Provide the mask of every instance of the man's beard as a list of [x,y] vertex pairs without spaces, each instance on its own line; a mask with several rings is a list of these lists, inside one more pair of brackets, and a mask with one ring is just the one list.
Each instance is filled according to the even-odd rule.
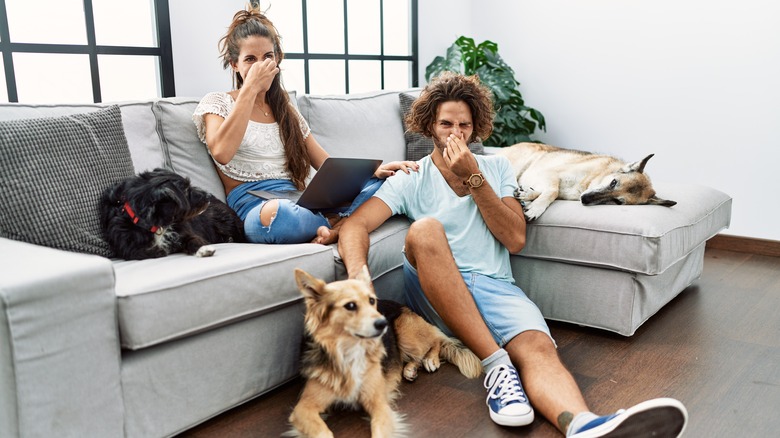
[[441,142],[438,138],[434,137],[433,138],[434,148],[439,150],[442,154],[446,148],[446,145]]

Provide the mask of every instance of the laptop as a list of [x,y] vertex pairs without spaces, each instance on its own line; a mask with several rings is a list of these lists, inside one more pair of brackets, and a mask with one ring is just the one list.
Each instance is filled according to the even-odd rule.
[[262,199],[288,199],[307,209],[316,210],[334,209],[349,206],[381,164],[383,160],[377,159],[328,157],[303,191],[277,191],[251,190],[247,192]]

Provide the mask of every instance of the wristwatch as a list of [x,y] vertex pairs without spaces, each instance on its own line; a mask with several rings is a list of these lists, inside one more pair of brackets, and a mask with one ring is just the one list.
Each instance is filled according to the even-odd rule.
[[480,173],[476,173],[471,175],[464,181],[464,185],[467,185],[471,188],[478,188],[482,186],[484,182],[484,178],[482,174]]

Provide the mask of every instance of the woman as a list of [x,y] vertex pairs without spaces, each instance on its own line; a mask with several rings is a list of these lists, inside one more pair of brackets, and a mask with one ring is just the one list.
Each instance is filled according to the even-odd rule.
[[382,180],[400,170],[417,169],[417,163],[409,161],[388,163],[381,166],[350,208],[330,221],[320,213],[303,208],[285,199],[264,200],[248,193],[249,190],[303,190],[310,166],[318,170],[328,155],[311,133],[308,124],[292,104],[281,82],[279,65],[284,57],[278,33],[272,23],[257,8],[250,7],[236,13],[226,34],[219,42],[224,67],[234,70],[234,91],[208,93],[196,108],[193,118],[200,138],[207,146],[225,189],[228,205],[235,210],[244,223],[247,238],[254,243],[287,243],[318,242],[335,237],[335,225],[341,217],[349,214],[381,185]]

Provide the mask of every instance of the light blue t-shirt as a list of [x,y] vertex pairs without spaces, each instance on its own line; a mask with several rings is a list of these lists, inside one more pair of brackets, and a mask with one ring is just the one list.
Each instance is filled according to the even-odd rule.
[[[514,283],[509,260],[509,251],[491,233],[471,195],[460,197],[453,192],[433,162],[429,155],[418,161],[420,166],[419,170],[408,174],[401,172],[387,179],[375,195],[388,205],[393,214],[404,214],[413,221],[426,217],[433,217],[442,223],[459,270],[465,273],[473,272]],[[487,156],[475,155],[481,172],[499,198],[512,197],[517,184],[514,173],[508,160],[502,156]]]

